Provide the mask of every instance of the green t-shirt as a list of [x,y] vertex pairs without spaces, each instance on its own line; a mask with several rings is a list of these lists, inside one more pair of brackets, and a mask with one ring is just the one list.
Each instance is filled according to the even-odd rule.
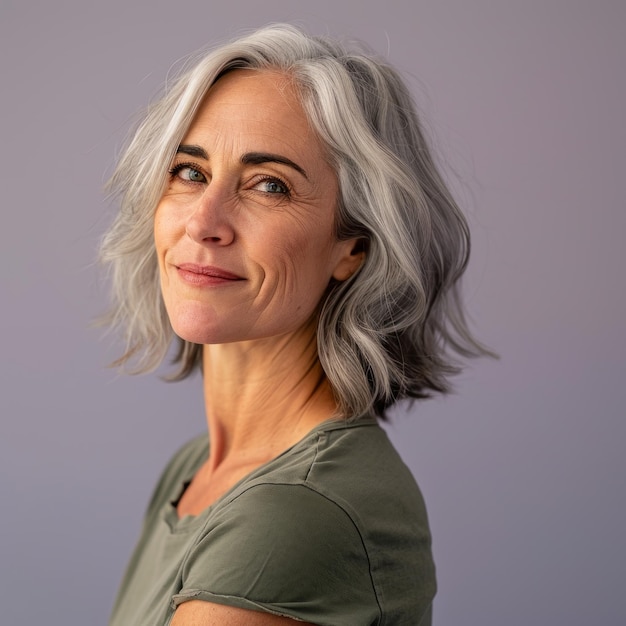
[[324,626],[430,626],[435,577],[427,515],[421,495],[413,477],[374,418],[351,422],[328,421],[317,427],[296,445],[248,475],[200,515],[178,518],[175,506],[184,489],[209,454],[206,434],[186,444],[169,463],[150,502],[139,542],[125,573],[109,626],[167,626],[178,604],[195,599],[286,616]]

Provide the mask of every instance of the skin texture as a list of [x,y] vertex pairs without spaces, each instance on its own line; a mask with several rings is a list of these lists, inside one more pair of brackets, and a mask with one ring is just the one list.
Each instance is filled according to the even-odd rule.
[[[174,331],[185,340],[203,344],[203,381],[211,454],[183,495],[178,506],[179,516],[198,514],[250,472],[298,442],[316,425],[336,415],[337,405],[317,357],[316,326],[320,301],[331,280],[343,281],[359,269],[364,254],[356,240],[338,241],[333,233],[339,185],[322,146],[309,124],[288,77],[277,72],[237,70],[221,78],[209,91],[172,164],[168,186],[156,210],[154,232],[164,301]],[[192,600],[177,608],[172,626],[223,626],[303,623],[286,618]]]
[[[210,344],[265,338],[298,330],[311,318],[332,276],[343,280],[353,272],[360,259],[351,254],[355,242],[335,240],[333,229],[338,188],[336,178],[285,76],[275,73],[239,70],[223,77],[211,90],[182,145],[203,149],[207,158],[178,153],[172,168],[188,165],[170,177],[170,184],[156,210],[155,236],[164,300],[175,332],[195,343]],[[181,276],[176,268],[185,263],[218,267],[241,278],[202,288],[189,282],[194,276]],[[242,164],[243,155],[267,153],[284,157],[297,164],[300,170],[282,163]]]
[[290,625],[310,626],[314,625],[278,616],[258,612],[198,601],[190,601],[183,604],[178,608],[170,626],[200,626],[224,624],[230,626],[286,626]]

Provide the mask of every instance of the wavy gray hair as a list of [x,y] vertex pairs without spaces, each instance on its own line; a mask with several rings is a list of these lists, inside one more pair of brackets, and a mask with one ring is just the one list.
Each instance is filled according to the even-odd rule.
[[[449,377],[460,369],[453,355],[472,356],[489,353],[469,333],[457,285],[468,261],[470,239],[467,223],[439,173],[421,129],[412,98],[397,70],[362,47],[348,46],[332,39],[312,37],[287,24],[266,27],[203,55],[170,86],[163,97],[148,108],[118,164],[108,186],[120,203],[120,211],[102,241],[101,259],[111,270],[113,304],[105,322],[124,331],[127,349],[116,365],[132,363],[132,373],[154,370],[164,359],[174,336],[161,297],[153,234],[153,215],[165,185],[170,163],[208,89],[227,71],[240,68],[280,70],[290,76],[297,87],[309,119],[325,145],[338,176],[340,190],[336,230],[338,238],[362,237],[367,255],[359,271],[349,281],[332,283],[321,306],[317,341],[320,361],[336,396],[342,416],[355,417],[371,411],[384,418],[386,409],[400,399],[428,397],[432,392],[449,392]],[[184,378],[200,365],[201,346],[178,339],[180,346],[174,362],[179,366],[172,379]]]

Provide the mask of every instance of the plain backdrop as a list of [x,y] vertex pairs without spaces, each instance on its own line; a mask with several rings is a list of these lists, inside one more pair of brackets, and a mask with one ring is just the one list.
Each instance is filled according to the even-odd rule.
[[501,361],[477,360],[456,381],[456,394],[397,411],[388,431],[422,487],[430,513],[439,583],[434,617],[436,626],[621,625],[626,623],[625,371],[626,97],[626,4],[621,0],[421,0],[375,3],[333,0],[251,2],[112,0],[97,3],[0,0],[0,289],[2,301],[0,418],[0,624],[8,626],[80,626],[105,624],[152,486],[170,453],[205,426],[199,378],[171,385],[155,376],[122,377],[106,367],[120,345],[88,325],[105,308],[107,287],[94,263],[98,241],[115,210],[101,191],[136,111],[154,98],[168,75],[190,53],[270,22],[289,21],[316,33],[361,38],[401,69],[415,94],[441,162],[472,225],[475,247],[464,290],[477,334],[501,354]]

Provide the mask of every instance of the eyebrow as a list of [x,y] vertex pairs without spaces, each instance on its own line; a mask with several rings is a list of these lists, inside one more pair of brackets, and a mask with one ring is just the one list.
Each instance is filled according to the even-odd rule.
[[177,149],[177,155],[179,153],[206,160],[208,160],[208,155],[205,150],[201,147],[197,145],[190,145],[180,144]]
[[[298,172],[303,176],[308,179],[308,177],[304,169],[292,160],[284,156],[270,153],[258,152],[251,152],[243,155],[240,160],[242,164],[247,165],[261,164],[271,162],[287,165]],[[180,144],[177,150],[177,154],[185,154],[197,158],[201,158],[205,160],[209,159],[207,152],[200,146],[194,145]]]
[[303,168],[288,158],[280,155],[260,152],[251,152],[244,154],[241,158],[241,162],[244,164],[261,164],[271,162],[287,165],[298,172],[303,176],[308,179],[308,176]]

